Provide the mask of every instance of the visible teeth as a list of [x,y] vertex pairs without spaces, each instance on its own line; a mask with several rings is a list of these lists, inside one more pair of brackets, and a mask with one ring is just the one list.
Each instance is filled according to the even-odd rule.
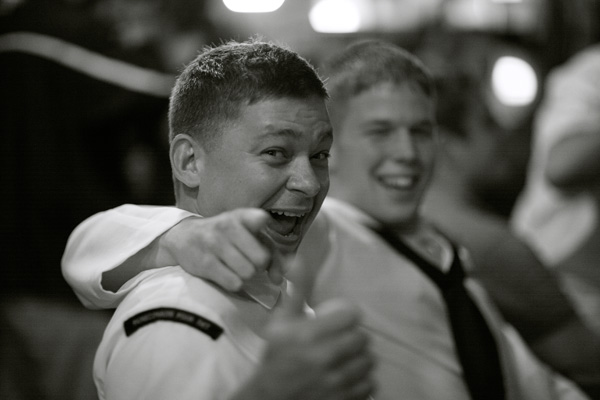
[[396,177],[392,178],[383,178],[382,181],[385,185],[396,188],[407,188],[413,185],[415,181],[415,178],[411,177]]
[[302,214],[292,212],[284,211],[280,211],[272,210],[271,213],[284,216],[291,217],[302,217],[306,214],[304,213],[300,213]]

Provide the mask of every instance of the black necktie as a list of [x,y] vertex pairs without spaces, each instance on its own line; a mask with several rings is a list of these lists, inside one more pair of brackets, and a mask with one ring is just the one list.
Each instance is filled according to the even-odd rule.
[[454,245],[453,248],[453,260],[450,270],[446,274],[423,258],[399,239],[396,233],[383,229],[377,231],[391,246],[418,266],[438,287],[442,294],[446,304],[454,340],[466,383],[473,400],[500,400],[505,398],[505,393],[499,355],[495,340],[479,309],[464,286],[464,271]]

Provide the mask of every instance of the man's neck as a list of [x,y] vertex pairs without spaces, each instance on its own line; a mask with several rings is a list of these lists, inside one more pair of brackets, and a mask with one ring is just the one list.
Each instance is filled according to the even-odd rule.
[[414,218],[396,223],[387,223],[377,220],[363,211],[358,207],[340,198],[333,196],[329,196],[328,200],[335,204],[342,211],[344,216],[356,221],[360,224],[375,230],[383,228],[399,236],[419,254],[444,271],[449,268],[452,258],[452,249],[448,240],[442,235],[430,224],[418,214],[414,214]]

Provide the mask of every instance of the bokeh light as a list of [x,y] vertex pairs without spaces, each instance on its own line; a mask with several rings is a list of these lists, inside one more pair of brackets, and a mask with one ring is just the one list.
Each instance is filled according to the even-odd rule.
[[512,56],[502,56],[497,59],[493,68],[491,79],[492,88],[495,95],[499,101],[506,105],[513,106],[523,106],[531,104],[536,98],[538,90],[538,81],[536,73],[533,67],[526,60]]

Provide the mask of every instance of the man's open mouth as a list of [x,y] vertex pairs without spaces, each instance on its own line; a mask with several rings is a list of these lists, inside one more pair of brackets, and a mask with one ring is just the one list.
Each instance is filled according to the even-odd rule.
[[284,237],[293,237],[299,235],[304,217],[307,215],[307,212],[297,212],[278,210],[268,210],[272,218],[272,222],[268,225],[271,230]]

